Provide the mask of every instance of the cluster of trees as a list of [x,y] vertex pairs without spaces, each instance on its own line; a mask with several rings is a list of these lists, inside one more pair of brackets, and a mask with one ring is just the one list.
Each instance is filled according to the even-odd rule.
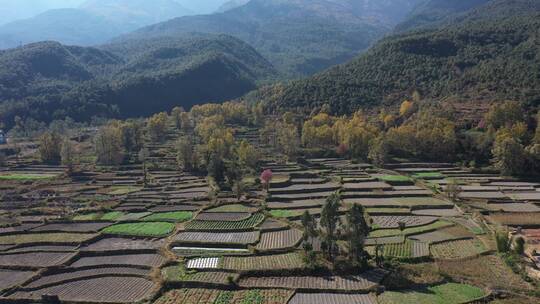
[[58,133],[49,131],[42,134],[39,139],[39,144],[38,153],[42,162],[49,164],[61,164],[67,167],[67,173],[71,173],[79,161],[78,152],[74,143],[67,137],[63,137]]
[[[320,228],[318,228],[315,218],[306,211],[302,216],[301,222],[304,228],[303,245],[307,264],[315,268],[317,262],[316,255],[313,250],[312,242],[314,238],[321,238],[321,248],[326,259],[335,265],[336,263],[346,261],[347,265],[364,269],[368,267],[368,262],[371,257],[366,251],[364,246],[366,238],[371,230],[366,212],[361,205],[353,205],[344,218],[340,218],[340,211],[341,201],[340,194],[337,192],[328,197],[323,207],[320,220]],[[343,241],[343,246],[338,244],[339,241]]]

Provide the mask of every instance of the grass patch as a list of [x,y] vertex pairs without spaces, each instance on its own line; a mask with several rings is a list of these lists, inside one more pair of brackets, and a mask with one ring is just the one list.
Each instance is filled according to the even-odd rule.
[[444,221],[438,221],[431,224],[422,226],[416,227],[407,228],[402,231],[399,229],[380,229],[372,231],[369,235],[370,238],[397,236],[402,234],[406,236],[410,235],[419,234],[425,232],[432,231],[447,227],[453,226],[454,224],[450,222]]
[[142,220],[147,221],[165,221],[180,222],[184,222],[189,220],[193,218],[193,214],[192,212],[184,211],[177,211],[173,212],[166,212],[154,213],[150,215],[143,218],[142,219]]
[[278,209],[276,210],[272,210],[269,212],[272,217],[280,218],[284,218],[293,217],[299,215],[299,211],[295,212],[290,210]]
[[409,182],[413,180],[410,177],[402,175],[383,175],[378,177],[379,180],[387,182]]
[[414,178],[421,179],[439,179],[446,178],[444,177],[446,176],[439,172],[421,172],[413,175]]
[[118,224],[107,227],[101,231],[104,233],[113,234],[123,235],[140,236],[144,236],[159,237],[168,235],[174,231],[175,225],[171,223],[165,222],[144,222],[140,223],[132,223]]
[[227,205],[224,205],[206,210],[205,212],[230,212],[247,213],[251,213],[253,210],[253,208],[240,204],[231,204]]
[[23,181],[30,180],[40,180],[51,179],[55,177],[56,177],[56,175],[48,174],[9,174],[5,175],[0,175],[0,180],[12,180],[16,181],[19,180]]
[[369,213],[376,214],[410,214],[410,209],[408,208],[367,208],[366,211],[369,215]]
[[379,298],[379,302],[382,304],[457,304],[469,302],[484,297],[485,295],[484,291],[480,288],[465,284],[449,283],[428,287],[424,289],[420,289],[401,291],[386,291]]
[[73,218],[74,221],[91,221],[95,220],[112,221],[119,219],[120,217],[124,215],[122,212],[116,211],[112,211],[114,212],[100,213],[94,213],[84,214],[78,215]]

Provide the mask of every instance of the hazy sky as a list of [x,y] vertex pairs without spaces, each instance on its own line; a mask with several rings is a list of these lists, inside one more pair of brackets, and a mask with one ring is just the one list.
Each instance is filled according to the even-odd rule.
[[[72,8],[77,7],[88,0],[0,0],[0,24],[3,24],[20,19],[24,19],[29,18],[44,12],[49,9],[66,8]],[[223,3],[228,2],[228,0],[170,0],[180,3],[185,7],[196,13],[201,14],[211,13],[217,10]],[[153,0],[147,0],[150,2]]]

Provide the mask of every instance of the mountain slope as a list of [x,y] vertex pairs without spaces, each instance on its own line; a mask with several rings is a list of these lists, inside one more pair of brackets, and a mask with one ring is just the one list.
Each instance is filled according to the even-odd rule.
[[4,49],[39,41],[50,40],[58,41],[64,44],[73,44],[85,46],[99,44],[104,42],[116,36],[136,29],[146,25],[185,15],[192,13],[173,0],[157,0],[152,2],[143,0],[90,0],[82,4],[80,8],[66,8],[49,10],[32,18],[16,21],[0,26],[0,48]]
[[364,106],[398,103],[408,97],[413,90],[418,90],[424,98],[444,99],[449,98],[465,101],[489,101],[510,98],[536,103],[540,102],[540,31],[540,11],[538,2],[530,0],[496,0],[470,11],[456,23],[432,30],[418,31],[386,38],[365,54],[346,64],[336,67],[308,79],[258,91],[250,97],[265,101],[273,109],[302,107],[308,109],[328,103],[335,112],[343,113],[352,111]]
[[74,8],[80,5],[80,4],[86,0],[0,0],[0,25],[22,19],[27,19],[51,9],[68,8]]
[[404,32],[415,28],[430,27],[438,25],[446,20],[453,18],[472,9],[480,6],[490,1],[491,0],[429,0],[416,7],[406,19],[395,27],[397,31]]
[[256,88],[258,82],[273,76],[275,72],[272,66],[251,47],[239,40],[229,36],[193,35],[186,39],[153,39],[106,45],[99,48],[65,46],[55,42],[47,42],[31,44],[24,47],[0,52],[0,119],[10,126],[15,116],[30,117],[42,121],[48,121],[69,116],[77,120],[85,121],[96,115],[128,117],[146,115],[181,105],[187,108],[197,103],[222,101],[236,98]]
[[245,5],[221,13],[199,16],[188,16],[149,26],[119,38],[119,40],[132,38],[149,37],[177,36],[192,32],[217,33],[232,35],[252,45],[286,76],[294,77],[312,74],[333,65],[341,63],[355,56],[388,31],[422,0],[257,0],[253,0]]

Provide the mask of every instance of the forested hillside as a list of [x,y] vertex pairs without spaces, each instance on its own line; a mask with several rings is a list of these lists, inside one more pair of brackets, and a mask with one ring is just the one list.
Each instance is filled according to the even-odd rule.
[[264,100],[273,108],[303,107],[308,109],[328,103],[334,112],[345,113],[367,105],[394,104],[417,90],[423,98],[452,98],[467,101],[482,100],[486,101],[512,99],[537,103],[540,99],[540,64],[539,31],[540,27],[539,2],[530,0],[497,0],[477,8],[461,17],[453,23],[431,30],[418,31],[392,36],[383,40],[365,54],[344,65],[338,66],[308,79],[263,89],[249,97]]
[[257,82],[271,77],[276,73],[270,64],[248,45],[233,37],[209,35],[194,35],[181,39],[155,39],[132,41],[95,48],[65,46],[54,42],[35,43],[24,47],[0,52],[0,119],[10,126],[15,116],[30,117],[40,121],[48,121],[69,116],[80,121],[86,121],[95,115],[128,117],[149,114],[179,105],[188,108],[195,103],[224,101],[238,97],[255,88]]
[[368,47],[407,15],[420,0],[361,0],[334,0],[330,1],[320,0],[253,0],[245,5],[217,14],[198,16],[188,16],[149,26],[119,38],[119,41],[130,38],[176,36],[191,32],[222,33],[234,36],[252,45],[279,70],[288,77],[309,75],[329,67],[349,60]]

